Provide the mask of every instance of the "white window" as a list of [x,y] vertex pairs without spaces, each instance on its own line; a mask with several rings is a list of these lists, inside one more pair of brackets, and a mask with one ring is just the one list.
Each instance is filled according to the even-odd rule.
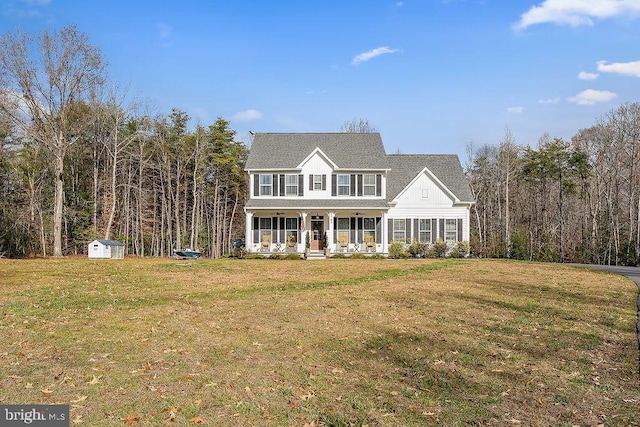
[[367,236],[372,236],[373,238],[374,243],[376,239],[376,237],[375,239],[376,233],[376,218],[363,218],[363,234],[365,241],[367,240]]
[[313,190],[322,190],[322,175],[313,175]]
[[265,175],[261,174],[259,177],[260,187],[260,193],[258,193],[262,196],[268,195],[272,195],[272,183],[273,177],[270,173]]
[[338,218],[338,242],[349,242],[350,220],[349,218]]
[[432,239],[432,223],[431,219],[419,219],[419,235],[418,240],[422,243],[430,243]]
[[363,192],[364,196],[375,196],[376,194],[376,175],[374,174],[365,174],[361,177],[363,177]]
[[458,241],[457,230],[457,220],[455,219],[446,219],[445,222],[445,241],[448,243],[455,243]]
[[428,189],[424,189],[423,187],[422,192],[422,198],[424,199],[428,199],[429,197],[428,193],[429,193]]
[[285,228],[286,236],[294,236],[295,243],[296,242],[298,242],[298,235],[299,231],[298,226],[298,222],[299,218],[295,217],[293,218],[286,218],[285,221]]
[[393,222],[393,240],[396,241],[400,241],[405,242],[406,240],[406,220],[404,219],[394,219]]
[[338,196],[349,196],[350,194],[350,175],[344,174],[339,174],[337,177]]
[[285,187],[286,189],[285,194],[288,196],[294,195],[297,196],[298,194],[298,175],[285,175]]

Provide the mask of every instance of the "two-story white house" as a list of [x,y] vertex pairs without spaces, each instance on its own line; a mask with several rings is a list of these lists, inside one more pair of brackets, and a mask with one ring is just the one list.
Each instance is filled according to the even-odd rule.
[[407,242],[416,240],[430,244],[441,238],[452,247],[457,241],[469,241],[469,212],[474,201],[457,155],[419,155],[387,154],[379,133],[256,133],[250,150],[245,169],[250,177],[250,196],[245,206],[246,220],[245,248],[251,252],[304,252],[308,232],[311,251],[321,250],[326,235],[326,245],[333,252],[372,252],[387,254],[390,242],[397,240]]

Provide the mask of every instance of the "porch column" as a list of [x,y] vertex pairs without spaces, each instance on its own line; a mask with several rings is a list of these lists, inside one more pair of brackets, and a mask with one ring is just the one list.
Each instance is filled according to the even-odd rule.
[[302,222],[300,227],[301,231],[301,241],[303,249],[303,252],[306,248],[306,236],[309,231],[308,225],[307,222],[307,218],[308,212],[304,211],[305,212],[299,212],[299,213],[302,218]]
[[334,230],[334,224],[335,212],[328,212],[328,219],[329,223],[327,227],[327,245],[329,248],[333,248],[334,240],[333,242]]
[[252,230],[253,224],[252,217],[253,219],[253,212],[250,212],[246,211],[245,237],[245,247],[248,251],[252,247],[254,243],[253,240],[253,234]]

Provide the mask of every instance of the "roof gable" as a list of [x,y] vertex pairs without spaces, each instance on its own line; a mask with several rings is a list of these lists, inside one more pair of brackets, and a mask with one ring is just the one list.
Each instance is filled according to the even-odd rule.
[[387,201],[394,201],[421,173],[426,173],[446,192],[451,195],[453,200],[459,202],[473,202],[473,197],[457,155],[394,155],[388,155],[388,162],[390,169],[387,175]]

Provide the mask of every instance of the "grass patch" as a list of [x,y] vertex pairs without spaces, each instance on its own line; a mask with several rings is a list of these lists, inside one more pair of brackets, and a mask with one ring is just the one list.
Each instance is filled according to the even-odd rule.
[[41,403],[70,403],[72,422],[104,427],[116,424],[161,425],[305,425],[343,426],[450,425],[638,425],[640,399],[635,331],[637,287],[620,277],[555,265],[485,260],[365,260],[349,259],[306,262],[273,262],[257,259],[200,260],[186,264],[166,259],[127,259],[120,261],[101,261],[73,258],[60,260],[0,260],[0,341],[0,404]]

